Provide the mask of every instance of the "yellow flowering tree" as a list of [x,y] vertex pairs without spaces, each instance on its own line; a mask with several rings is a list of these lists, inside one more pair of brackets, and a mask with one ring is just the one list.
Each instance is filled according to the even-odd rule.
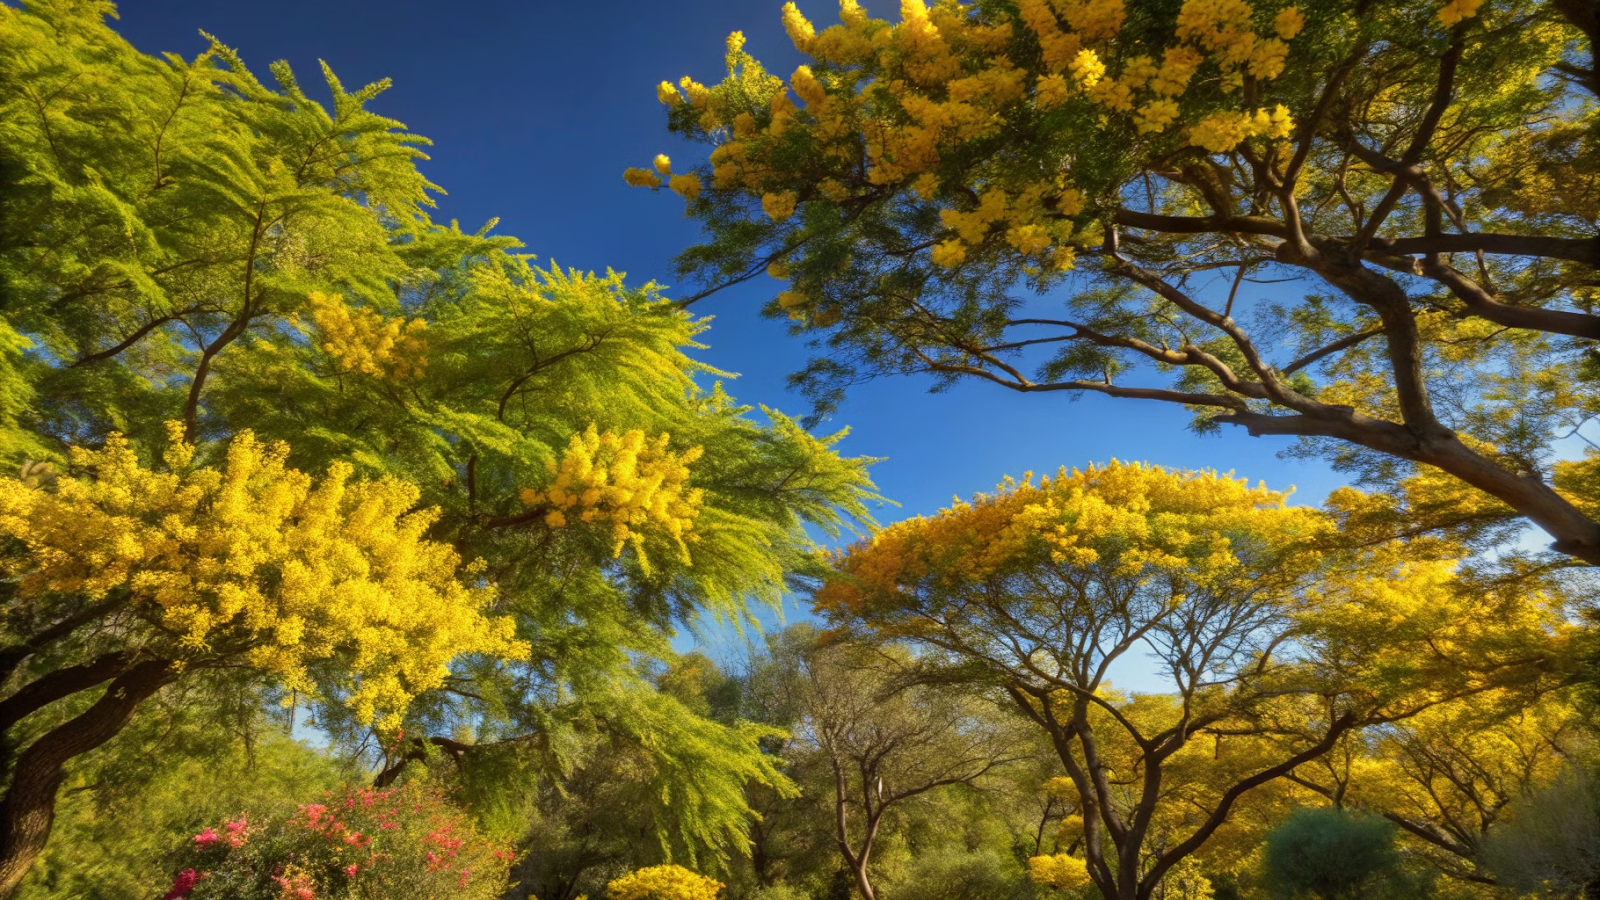
[[[207,678],[240,666],[257,671],[283,695],[299,693],[345,706],[362,723],[397,721],[416,694],[440,687],[458,655],[527,656],[509,618],[489,616],[493,592],[473,585],[475,567],[462,567],[455,549],[426,538],[439,510],[416,508],[417,488],[396,480],[356,481],[342,464],[318,480],[286,466],[287,446],[263,446],[247,432],[234,438],[217,468],[193,465],[193,448],[181,442],[181,423],[173,422],[175,437],[161,469],[146,468],[126,440],[115,436],[102,451],[74,451],[71,465],[84,474],[54,479],[47,487],[11,477],[0,479],[1,572],[8,590],[7,627],[21,638],[4,649],[5,676],[16,677],[23,660],[22,683],[0,703],[0,727],[18,738],[12,780],[0,808],[0,894],[14,889],[49,835],[55,793],[67,762],[113,738],[145,700],[168,683]],[[42,722],[17,733],[13,727],[53,704],[75,705],[104,685],[104,694],[73,717]]]
[[786,79],[769,74],[731,37],[725,79],[709,87],[690,79],[658,87],[671,131],[712,146],[687,207],[710,238],[679,256],[680,273],[704,284],[686,303],[766,271],[784,282],[766,312],[787,317],[824,352],[798,377],[825,410],[863,376],[922,372],[944,382],[976,378],[1026,393],[1083,392],[1185,405],[1202,431],[1228,425],[1301,440],[1301,448],[1388,483],[1434,466],[1462,492],[1482,491],[1502,504],[1501,521],[1533,522],[1553,537],[1555,552],[1600,565],[1600,518],[1594,513],[1595,479],[1552,475],[1559,439],[1597,414],[1591,353],[1600,330],[1593,276],[1600,259],[1600,159],[1592,5],[1576,0],[1412,0],[1379,4],[1337,0],[1001,0],[901,2],[898,19],[873,17],[856,0],[841,0],[838,24],[813,24],[793,2],[783,8],[784,28],[806,61]]
[[[876,641],[908,641],[924,649],[927,663],[1005,693],[1018,713],[1050,738],[1081,814],[1062,825],[1082,830],[1065,843],[1082,854],[1041,856],[1032,866],[1036,881],[1071,888],[1081,863],[1089,881],[1107,899],[1144,900],[1222,830],[1248,795],[1294,775],[1362,728],[1402,721],[1445,702],[1498,689],[1524,689],[1560,679],[1559,654],[1569,628],[1557,601],[1517,586],[1486,592],[1456,581],[1453,561],[1413,559],[1394,545],[1355,554],[1336,550],[1328,520],[1320,511],[1287,505],[1283,494],[1214,473],[1183,473],[1146,465],[1116,464],[1007,484],[935,515],[896,523],[837,558],[837,573],[815,594],[816,605],[836,626]],[[1143,651],[1151,655],[1170,690],[1160,695],[1123,694],[1107,680],[1113,665]]]

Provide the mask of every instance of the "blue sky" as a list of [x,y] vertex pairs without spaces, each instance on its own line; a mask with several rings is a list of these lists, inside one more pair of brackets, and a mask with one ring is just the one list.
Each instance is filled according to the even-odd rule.
[[[698,237],[675,197],[627,187],[620,173],[666,151],[682,164],[698,162],[697,150],[668,136],[653,85],[689,73],[705,83],[719,79],[726,34],[742,29],[754,55],[785,76],[800,62],[779,25],[779,0],[677,0],[671,3],[599,2],[449,3],[282,0],[260,3],[143,0],[123,4],[118,30],[142,51],[193,55],[204,49],[201,28],[233,47],[263,79],[269,62],[287,58],[308,89],[318,82],[317,59],[326,59],[348,88],[389,76],[395,86],[371,106],[435,141],[425,174],[446,189],[437,217],[474,229],[493,216],[543,261],[584,269],[623,271],[634,282],[670,280],[670,257]],[[981,383],[930,396],[926,380],[903,378],[876,382],[856,391],[825,428],[851,427],[844,452],[888,458],[874,472],[882,492],[902,505],[881,511],[883,520],[936,511],[954,496],[989,489],[1004,475],[1120,459],[1235,472],[1279,489],[1297,485],[1297,502],[1317,503],[1344,480],[1321,463],[1277,458],[1288,439],[1249,437],[1235,428],[1205,439],[1186,432],[1187,412],[1164,404],[1090,396],[1074,403],[1065,395],[1021,395]],[[808,350],[778,322],[760,319],[756,310],[779,283],[764,279],[705,300],[695,311],[716,317],[702,357],[715,366],[741,374],[728,390],[741,400],[803,414],[805,402],[785,389],[785,376],[803,363]],[[814,21],[832,20],[831,1],[801,2]],[[872,13],[893,15],[889,0],[868,1]]]

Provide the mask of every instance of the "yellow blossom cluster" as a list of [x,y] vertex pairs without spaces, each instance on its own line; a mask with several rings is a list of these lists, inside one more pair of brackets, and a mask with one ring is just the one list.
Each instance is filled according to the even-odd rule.
[[[1140,135],[1169,133],[1185,119],[1184,97],[1207,62],[1220,68],[1225,92],[1249,79],[1267,82],[1283,72],[1290,40],[1304,28],[1304,16],[1294,7],[1258,11],[1252,0],[1183,0],[1171,39],[1143,54],[1127,54],[1119,44],[1127,16],[1125,0],[1019,0],[1015,19],[974,4],[901,0],[899,23],[870,17],[856,0],[841,0],[839,23],[820,30],[791,2],[782,7],[783,26],[797,49],[811,58],[785,82],[767,75],[743,51],[743,35],[729,37],[728,80],[709,89],[685,79],[680,89],[664,83],[657,90],[678,123],[685,102],[694,107],[695,122],[717,144],[710,155],[712,189],[745,193],[773,223],[790,221],[801,206],[816,199],[841,205],[888,187],[902,188],[926,204],[939,204],[945,233],[929,245],[930,262],[946,269],[968,264],[979,247],[1021,254],[1028,271],[1039,276],[1069,269],[1076,263],[1074,218],[1084,207],[1074,190],[1070,161],[1029,170],[969,168],[952,178],[949,161],[1018,124],[1016,116],[1050,112],[1080,102],[1121,117]],[[1216,152],[1231,150],[1247,139],[1285,137],[1293,126],[1286,107],[1252,111],[1223,109],[1201,117],[1182,132],[1189,143]],[[624,176],[632,184],[658,188],[665,173],[631,168]],[[1018,39],[1037,42],[1039,57],[1016,55]]]
[[641,168],[629,168],[624,171],[624,180],[631,185],[658,189],[664,182],[687,201],[695,199],[703,188],[699,176],[693,173],[673,174],[670,158],[664,154],[658,154],[653,161],[653,170]]
[[419,319],[388,318],[367,307],[355,308],[346,303],[341,296],[312,292],[309,297],[311,315],[317,329],[319,346],[335,360],[341,370],[400,381],[413,381],[422,378],[427,362],[426,321]]
[[677,865],[667,864],[638,869],[609,882],[606,887],[607,896],[615,900],[716,900],[724,884]]
[[1479,8],[1482,6],[1483,0],[1448,0],[1437,13],[1437,17],[1440,24],[1446,27],[1452,27],[1465,20],[1477,16]]
[[761,201],[763,211],[775,221],[782,221],[790,217],[794,212],[797,200],[797,194],[793,191],[764,194]]
[[527,506],[545,509],[544,520],[551,528],[563,528],[575,520],[608,526],[616,555],[631,544],[645,570],[651,568],[646,544],[663,535],[688,564],[690,543],[698,539],[692,531],[702,503],[702,490],[689,487],[690,465],[700,458],[703,450],[697,447],[676,453],[669,448],[670,435],[663,433],[652,441],[640,430],[600,432],[593,424],[583,434],[575,435],[559,460],[548,463],[553,480],[546,490],[525,489],[520,497]]
[[[124,622],[120,632],[150,652],[171,654],[176,664],[236,660],[271,673],[286,689],[315,696],[320,688],[336,688],[360,722],[399,715],[417,693],[441,685],[451,659],[464,652],[523,657],[528,649],[514,638],[512,620],[484,616],[492,594],[458,580],[459,558],[451,546],[426,539],[438,510],[413,511],[420,493],[414,485],[396,480],[353,481],[349,466],[337,463],[320,481],[286,466],[287,446],[261,444],[246,431],[232,440],[221,467],[197,467],[176,422],[164,472],[145,467],[127,440],[113,435],[102,451],[73,450],[73,469],[94,475],[58,478],[54,490],[0,478],[0,532],[18,548],[0,560],[22,603],[41,604],[73,598],[93,604],[122,593],[134,619],[148,623],[146,635]],[[309,672],[338,657],[340,685],[319,684]]]
[[1077,892],[1088,886],[1090,882],[1086,863],[1083,859],[1063,853],[1031,857],[1028,861],[1029,877],[1036,884],[1064,892]]
[[984,192],[973,210],[965,211],[951,208],[941,209],[941,222],[953,235],[933,248],[932,259],[936,264],[948,267],[959,265],[965,258],[969,248],[983,243],[991,231],[1001,225],[1005,242],[1022,255],[1040,258],[1053,269],[1070,269],[1074,258],[1072,247],[1066,243],[1074,231],[1070,218],[1083,210],[1083,195],[1074,189],[1056,189],[1036,182],[1013,196],[999,187]]
[[1208,115],[1191,128],[1189,137],[1191,143],[1214,153],[1229,152],[1250,137],[1262,136],[1276,139],[1287,138],[1294,127],[1287,108],[1280,104],[1272,110],[1258,110],[1253,114],[1241,112],[1219,112]]

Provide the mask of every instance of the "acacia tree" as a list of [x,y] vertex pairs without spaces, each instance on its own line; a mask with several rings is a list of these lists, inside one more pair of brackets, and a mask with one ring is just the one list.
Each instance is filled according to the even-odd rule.
[[[1342,571],[1312,548],[1328,525],[1315,510],[1284,506],[1283,495],[1208,473],[1176,473],[1148,466],[1118,464],[1015,484],[928,518],[898,523],[843,554],[815,602],[836,623],[877,641],[908,641],[927,649],[928,663],[1007,692],[1019,713],[1048,735],[1082,808],[1082,860],[1067,856],[1035,862],[1036,876],[1071,887],[1091,881],[1107,899],[1140,900],[1152,896],[1170,871],[1211,839],[1245,795],[1325,755],[1358,729],[1402,720],[1454,698],[1546,678],[1564,625],[1558,608],[1536,594],[1515,589],[1492,593],[1460,588],[1449,564],[1409,560],[1395,547],[1367,557],[1357,572]],[[1113,665],[1142,648],[1154,654],[1171,694],[1121,696],[1107,680]]]
[[0,702],[0,723],[15,761],[0,806],[0,896],[10,896],[46,844],[66,764],[114,738],[146,700],[170,683],[248,667],[286,691],[318,692],[337,698],[360,721],[401,716],[414,694],[439,687],[456,655],[524,656],[528,649],[513,639],[513,621],[481,615],[493,593],[461,583],[455,550],[424,537],[438,511],[412,511],[418,492],[402,481],[350,482],[348,467],[337,468],[320,483],[284,465],[287,447],[264,448],[247,433],[233,440],[223,468],[191,468],[192,448],[179,442],[168,454],[169,473],[145,470],[126,441],[115,438],[103,452],[75,452],[73,463],[96,475],[61,480],[49,490],[12,478],[0,479],[0,531],[7,543],[0,564],[8,589],[8,619],[29,637],[6,648],[4,677],[17,685]]
[[658,87],[673,133],[713,145],[708,166],[629,170],[629,183],[678,190],[710,239],[679,256],[679,270],[707,287],[683,303],[767,272],[789,283],[766,307],[826,351],[795,378],[826,412],[853,382],[885,373],[929,373],[941,383],[975,378],[1027,393],[1092,393],[1184,404],[1202,431],[1235,424],[1255,435],[1285,435],[1374,481],[1394,483],[1424,464],[1447,473],[1456,499],[1495,520],[1533,522],[1572,560],[1600,564],[1595,456],[1562,462],[1556,440],[1576,434],[1596,415],[1594,382],[1596,267],[1600,262],[1600,74],[1593,54],[1600,21],[1583,0],[1225,0],[980,0],[971,4],[903,2],[900,23],[871,18],[854,0],[841,0],[841,23],[819,31],[790,3],[783,22],[806,63],[785,81],[769,75],[730,37],[727,79],[709,88],[688,78]]
[[[572,769],[574,755],[609,738],[642,751],[657,839],[687,859],[723,857],[743,846],[749,779],[786,784],[758,744],[767,729],[699,716],[652,684],[648,671],[684,622],[747,617],[750,603],[776,602],[790,573],[811,565],[809,528],[839,529],[873,497],[865,460],[840,457],[835,437],[817,437],[774,410],[758,414],[696,378],[720,376],[688,356],[707,323],[665,303],[652,285],[534,265],[515,240],[429,220],[433,188],[416,168],[425,141],[368,108],[387,83],[349,92],[325,69],[330,105],[315,102],[280,62],[266,84],[214,39],[194,60],[139,54],[104,23],[112,5],[90,0],[42,0],[0,7],[0,318],[0,454],[35,477],[65,471],[63,484],[93,481],[72,454],[123,434],[151,472],[174,420],[199,469],[214,470],[240,433],[288,446],[286,468],[411,486],[417,507],[438,509],[421,536],[472,564],[472,584],[493,590],[493,613],[510,617],[525,655],[510,661],[485,653],[457,657],[442,680],[415,679],[404,717],[375,726],[360,712],[356,688],[329,678],[317,693],[287,695],[341,746],[378,765],[386,782],[425,758],[501,784],[524,775],[546,785]],[[0,651],[17,660],[0,698],[15,696],[32,677],[92,660],[33,649],[62,636],[94,633],[64,605],[37,616],[8,598],[0,624]],[[39,708],[12,740],[71,704]],[[286,683],[269,678],[256,700],[269,700]],[[122,539],[107,530],[102,553]]]
[[869,868],[872,853],[887,813],[898,804],[943,787],[974,784],[993,769],[1015,759],[1008,756],[1006,728],[986,715],[980,699],[913,683],[896,683],[904,674],[908,660],[855,644],[825,644],[814,647],[805,657],[801,705],[803,717],[798,724],[799,752],[807,745],[823,759],[832,776],[834,840],[864,899],[876,899]]

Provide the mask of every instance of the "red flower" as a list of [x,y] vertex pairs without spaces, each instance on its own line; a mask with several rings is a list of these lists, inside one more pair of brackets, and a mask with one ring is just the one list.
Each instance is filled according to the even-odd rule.
[[193,838],[194,842],[202,846],[207,846],[219,840],[219,836],[212,828],[208,827]]
[[177,875],[171,889],[163,896],[162,900],[179,900],[186,897],[191,893],[201,876],[192,868],[184,870]]

